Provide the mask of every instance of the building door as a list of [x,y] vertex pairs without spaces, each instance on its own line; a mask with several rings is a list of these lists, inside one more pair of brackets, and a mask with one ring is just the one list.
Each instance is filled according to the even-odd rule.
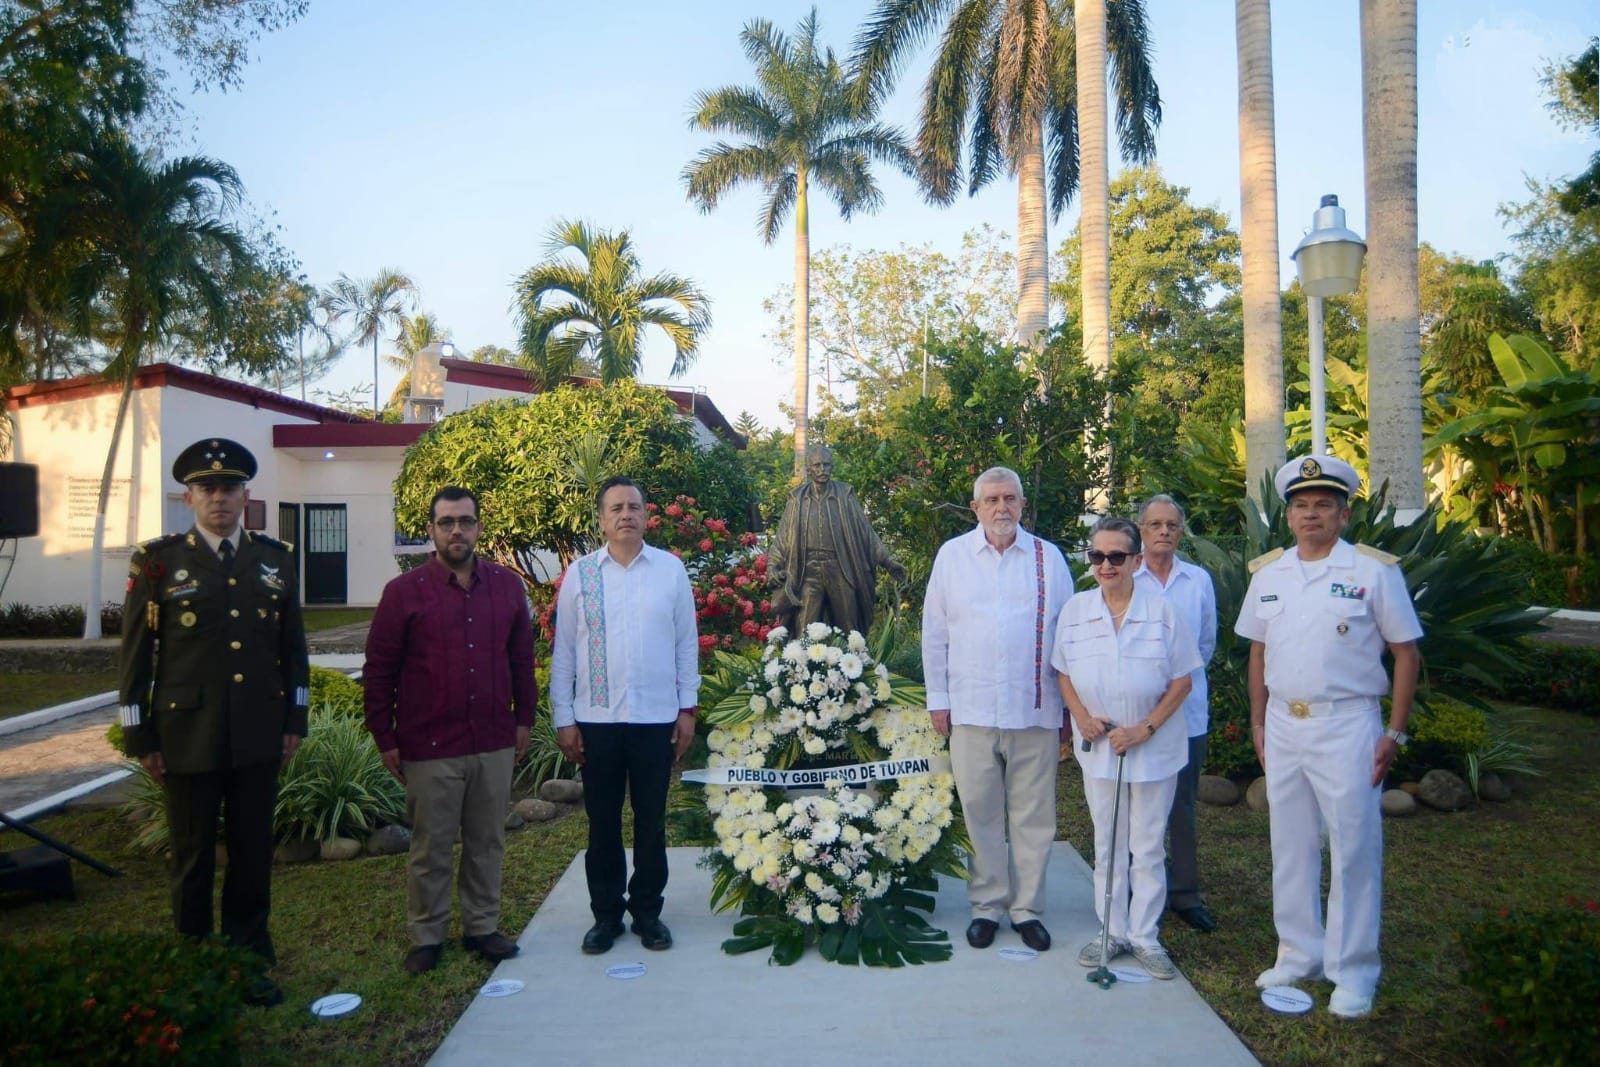
[[300,528],[300,505],[280,502],[278,513],[278,527],[276,536],[282,541],[292,546],[292,555],[296,573],[302,580],[302,589],[296,589],[297,595],[303,595],[303,540]]
[[343,604],[347,602],[347,513],[345,504],[309,504],[305,504],[304,589],[306,604]]

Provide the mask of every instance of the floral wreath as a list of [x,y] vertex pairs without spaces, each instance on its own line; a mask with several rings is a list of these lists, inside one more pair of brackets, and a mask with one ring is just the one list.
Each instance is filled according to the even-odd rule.
[[[704,801],[717,841],[701,862],[713,871],[711,905],[720,912],[739,907],[742,917],[722,949],[735,954],[771,946],[774,962],[792,964],[812,942],[829,961],[893,966],[949,958],[949,939],[916,912],[932,912],[939,873],[964,876],[965,839],[943,739],[932,730],[921,686],[895,677],[868,650],[864,637],[818,622],[793,639],[782,626],[770,632],[755,673],[750,660],[720,653],[716,666],[725,694],[706,715],[710,755],[706,772],[687,772],[685,780],[705,780]],[[776,784],[823,787],[797,796],[770,786]]]

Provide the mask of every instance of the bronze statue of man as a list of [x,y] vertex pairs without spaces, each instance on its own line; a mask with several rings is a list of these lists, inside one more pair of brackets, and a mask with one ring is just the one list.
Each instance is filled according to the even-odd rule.
[[773,599],[774,611],[794,633],[815,620],[865,635],[873,618],[877,567],[882,566],[899,580],[904,580],[906,570],[893,559],[872,528],[850,485],[832,480],[832,452],[825,445],[807,449],[808,480],[790,493],[769,558],[769,578],[780,587]]

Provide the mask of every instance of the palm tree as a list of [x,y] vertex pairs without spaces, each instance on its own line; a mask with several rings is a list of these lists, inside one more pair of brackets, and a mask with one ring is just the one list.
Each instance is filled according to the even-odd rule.
[[69,171],[46,203],[40,232],[46,246],[66,250],[73,260],[65,275],[63,289],[71,316],[85,333],[104,314],[115,324],[114,353],[104,372],[122,386],[97,500],[84,638],[99,638],[104,535],[108,497],[135,376],[147,353],[186,317],[201,313],[220,324],[230,312],[225,285],[230,265],[250,255],[244,237],[223,218],[238,202],[243,189],[235,171],[224,163],[204,157],[182,157],[162,164],[141,154],[121,135],[111,132],[71,159]]
[[[521,356],[534,379],[547,389],[585,368],[585,361],[593,361],[604,384],[636,376],[642,364],[645,327],[656,326],[668,335],[676,350],[670,376],[682,375],[697,356],[700,337],[710,325],[709,298],[685,277],[663,272],[644,277],[629,230],[607,231],[576,220],[557,220],[547,239],[547,260],[528,269],[515,284],[514,313],[519,327]],[[576,252],[581,264],[565,257]]]
[[870,170],[873,162],[888,163],[910,175],[915,163],[901,131],[875,122],[876,102],[856,88],[831,51],[818,43],[818,16],[814,7],[790,38],[761,18],[747,23],[740,36],[746,57],[756,69],[755,87],[730,86],[696,94],[691,127],[741,137],[739,144],[721,141],[700,153],[682,172],[689,198],[708,213],[736,186],[759,182],[764,195],[757,227],[766,245],[774,243],[791,208],[795,218],[794,288],[795,412],[795,476],[804,472],[809,407],[809,191],[813,182],[830,195],[846,221],[858,210],[876,211],[883,195]]
[[428,312],[421,312],[410,317],[402,316],[395,342],[397,354],[382,357],[388,366],[401,372],[401,377],[392,391],[387,406],[392,409],[402,404],[410,391],[412,365],[415,355],[435,342],[450,341],[452,331],[440,327],[436,316]]
[[1402,511],[1419,512],[1426,504],[1422,467],[1420,316],[1417,240],[1417,9],[1415,0],[1361,0],[1361,26],[1368,254],[1367,259],[1370,449],[1372,486],[1389,483],[1389,500]]
[[1273,74],[1271,56],[1270,0],[1236,0],[1236,27],[1239,76],[1239,131],[1240,145],[1246,461],[1246,489],[1252,497],[1259,494],[1263,473],[1274,471],[1284,462],[1286,449],[1277,212]]
[[416,285],[405,273],[392,268],[383,268],[371,279],[357,281],[342,273],[330,288],[328,306],[335,321],[350,315],[353,319],[351,343],[372,343],[374,371],[373,398],[374,419],[380,415],[378,384],[379,362],[378,340],[386,323],[399,323],[408,307],[414,307],[418,296]]
[[[974,194],[1006,169],[1018,177],[1018,337],[1033,346],[1048,327],[1047,213],[1057,216],[1079,188],[1080,128],[1077,67],[1080,62],[1070,3],[1050,3],[1045,0],[882,0],[857,40],[855,58],[861,90],[880,100],[890,89],[898,66],[942,24],[945,31],[925,85],[917,145],[920,180],[926,196],[935,203],[952,203],[963,183]],[[1162,117],[1159,93],[1149,63],[1149,39],[1142,0],[1077,0],[1103,8],[1103,51],[1113,67],[1119,141],[1123,158],[1143,164],[1154,157],[1154,132]],[[1085,305],[1108,306],[1109,296],[1086,294]],[[1103,104],[1097,123],[1104,129]],[[1110,334],[1103,330],[1107,356]],[[961,166],[964,142],[968,161]]]

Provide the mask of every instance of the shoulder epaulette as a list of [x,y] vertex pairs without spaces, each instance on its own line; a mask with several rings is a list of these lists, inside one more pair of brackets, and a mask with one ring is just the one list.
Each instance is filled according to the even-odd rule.
[[1394,565],[1400,563],[1400,557],[1365,544],[1355,544],[1355,548],[1357,552],[1377,560],[1386,565]]
[[292,554],[293,550],[293,544],[272,537],[255,531],[248,531],[248,535],[253,542],[279,549]]
[[1248,572],[1253,575],[1262,568],[1274,562],[1285,554],[1285,548],[1279,547],[1257,557],[1249,561],[1247,565]]
[[165,535],[142,542],[135,546],[135,550],[147,553],[165,547],[183,540],[185,535],[173,533]]

